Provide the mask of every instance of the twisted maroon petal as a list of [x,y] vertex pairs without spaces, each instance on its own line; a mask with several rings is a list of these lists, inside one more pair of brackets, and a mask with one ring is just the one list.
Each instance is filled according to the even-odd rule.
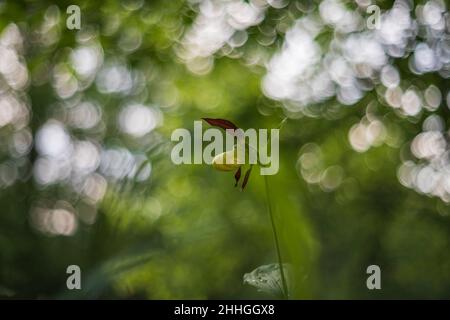
[[221,128],[226,130],[227,129],[233,129],[235,130],[239,128],[235,125],[235,124],[228,120],[222,119],[205,118],[201,118],[205,121],[212,126],[220,127]]
[[239,181],[241,177],[241,167],[239,167],[234,176],[235,180],[235,187],[237,186]]

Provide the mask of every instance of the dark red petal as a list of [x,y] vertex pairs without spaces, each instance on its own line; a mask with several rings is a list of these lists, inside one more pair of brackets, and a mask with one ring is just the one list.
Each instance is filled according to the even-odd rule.
[[227,129],[234,129],[234,130],[238,129],[238,128],[235,124],[228,120],[222,119],[205,118],[201,118],[205,121],[212,126],[216,126],[226,130]]
[[241,167],[239,167],[234,176],[235,180],[235,187],[237,186],[239,181],[241,177]]
[[243,191],[248,182],[249,178],[252,168],[251,166],[246,172],[244,178],[242,185],[242,189]]

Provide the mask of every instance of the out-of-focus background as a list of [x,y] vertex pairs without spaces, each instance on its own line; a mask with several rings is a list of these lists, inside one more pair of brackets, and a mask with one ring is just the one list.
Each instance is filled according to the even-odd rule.
[[[193,129],[193,121],[205,117],[230,119],[243,128],[275,128],[285,116],[289,118],[280,132],[280,172],[268,178],[284,259],[291,266],[292,298],[450,298],[450,153],[449,138],[450,18],[447,0],[409,1],[218,0],[26,1],[0,1],[0,298],[126,298],[164,299],[271,298],[242,281],[245,273],[277,261],[267,208],[263,178],[254,170],[244,193],[235,187],[232,173],[217,172],[207,165],[174,165],[170,159],[172,130],[179,128]],[[82,274],[82,290],[66,290],[66,267],[79,264]],[[366,289],[366,267],[380,265],[382,290]],[[81,9],[81,30],[67,29],[67,7],[74,4]]]

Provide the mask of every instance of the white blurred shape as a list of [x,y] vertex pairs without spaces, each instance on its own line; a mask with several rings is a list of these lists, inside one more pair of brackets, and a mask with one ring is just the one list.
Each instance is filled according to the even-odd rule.
[[110,64],[104,68],[98,73],[96,83],[98,88],[100,92],[105,93],[126,93],[132,89],[133,83],[132,77],[130,72],[127,67],[121,64]]
[[23,129],[13,134],[11,144],[12,153],[16,156],[22,156],[26,154],[30,151],[33,140],[33,137],[29,129]]
[[74,214],[68,210],[62,209],[56,209],[52,211],[51,220],[51,232],[56,235],[60,235],[69,236],[74,234],[77,228],[77,221]]
[[28,124],[29,112],[26,106],[14,96],[9,94],[0,95],[0,128],[9,124],[14,125],[15,129],[20,129],[24,127]]
[[416,91],[412,89],[408,89],[402,96],[401,100],[402,106],[402,110],[404,111],[406,115],[413,116],[418,115],[421,110],[421,100]]
[[446,142],[441,132],[435,131],[427,131],[420,134],[416,136],[412,142],[411,147],[411,151],[416,157],[420,159],[425,158],[430,159],[435,158],[439,156],[445,152],[446,148]]
[[0,163],[0,188],[5,188],[11,186],[16,180],[18,176],[18,172],[17,168],[13,163],[8,161],[9,162]]
[[84,78],[93,76],[99,67],[102,62],[102,52],[98,46],[84,46],[77,48],[72,52],[70,57],[73,66],[79,76],[86,77]]
[[437,61],[436,56],[434,50],[429,47],[428,44],[423,43],[419,43],[416,47],[414,53],[414,65],[420,73],[423,73],[433,71],[437,69]]
[[85,101],[69,109],[68,114],[68,121],[70,125],[76,128],[83,129],[88,129],[92,128],[100,122],[101,116],[101,110],[99,106],[94,103],[89,101]]
[[402,163],[397,172],[397,176],[401,184],[409,188],[413,188],[414,186],[416,174],[416,167],[413,161],[407,161],[403,163]]
[[432,111],[436,110],[439,106],[442,100],[442,95],[439,89],[439,88],[434,85],[430,85],[425,91],[424,97],[427,104],[426,106],[428,110]]
[[83,190],[82,190],[84,195],[90,202],[94,204],[102,200],[106,192],[107,188],[107,183],[104,177],[95,173],[88,176],[85,180]]
[[73,168],[77,174],[87,174],[92,172],[96,170],[100,162],[100,153],[99,149],[96,145],[89,141],[79,141],[74,144],[74,148],[71,160],[72,160]]
[[60,63],[53,68],[53,86],[56,92],[61,98],[65,99],[70,97],[76,93],[78,89],[78,81],[72,73],[68,66],[62,63]]
[[439,23],[443,17],[443,13],[445,12],[445,5],[440,1],[427,1],[423,8],[423,16],[425,23],[429,24],[430,25],[435,25]]
[[144,181],[148,179],[151,173],[152,168],[151,164],[148,160],[148,158],[144,155],[136,155],[135,158],[135,164],[133,168],[130,172],[128,176],[130,177],[128,178],[136,179],[136,181]]
[[373,69],[377,70],[384,66],[387,60],[384,50],[380,43],[375,39],[371,33],[360,33],[358,34],[351,34],[346,40],[344,44],[344,53],[350,63],[357,64],[364,64],[369,66]]
[[388,88],[394,88],[398,86],[400,82],[400,76],[398,70],[393,66],[389,64],[383,67],[381,71],[381,81],[384,86]]
[[321,17],[325,23],[334,26],[338,31],[348,33],[356,30],[358,26],[361,21],[360,15],[356,12],[349,11],[340,0],[325,0],[320,3],[319,8],[319,12]]
[[231,26],[238,30],[243,30],[262,21],[264,17],[262,10],[250,3],[246,3],[241,1],[231,1],[226,8],[229,18],[227,21]]
[[40,128],[36,134],[36,149],[40,154],[57,158],[66,158],[70,154],[72,146],[71,139],[69,134],[66,130],[64,126],[59,122],[54,120],[50,120]]
[[127,106],[120,112],[118,121],[120,129],[124,132],[135,137],[141,137],[153,130],[158,124],[158,122],[161,116],[155,109],[139,104],[134,104]]
[[370,147],[370,143],[367,139],[366,130],[366,126],[363,124],[359,123],[351,127],[350,131],[349,132],[349,140],[351,145],[354,150],[359,152],[363,152],[367,151]]
[[410,30],[412,26],[412,20],[410,16],[410,11],[408,7],[404,5],[397,1],[394,5],[392,9],[383,14],[381,18],[381,24],[380,29],[375,31],[383,44],[397,46],[401,48],[406,46],[408,37],[410,36]]
[[76,217],[69,206],[64,206],[66,207],[52,209],[40,207],[36,207],[32,209],[30,216],[33,227],[45,234],[54,236],[56,235],[69,236],[73,235],[76,231],[78,226],[78,222]]
[[385,93],[385,98],[387,102],[391,107],[396,108],[400,108],[402,103],[402,99],[403,93],[400,87],[396,87],[392,88],[388,88]]
[[426,167],[421,168],[417,174],[416,179],[416,185],[419,191],[423,193],[431,193],[436,186],[439,176],[437,172],[430,167],[428,166],[424,166]]
[[135,165],[135,159],[131,153],[127,150],[122,148],[115,148],[113,149],[108,149],[103,151],[101,156],[100,171],[107,177],[116,180],[124,178],[130,174],[133,169]]
[[435,114],[428,116],[425,120],[423,124],[423,130],[426,131],[440,131],[442,132],[444,130],[445,126],[444,120],[438,115]]
[[71,171],[69,162],[65,160],[47,157],[39,157],[34,163],[33,174],[35,181],[39,184],[43,186],[53,184],[68,177]]
[[335,165],[335,166],[328,167],[322,174],[320,180],[320,184],[321,188],[325,191],[331,191],[339,187],[342,181],[344,174],[343,169],[339,166]]
[[447,106],[450,110],[450,90],[447,94],[446,99]]

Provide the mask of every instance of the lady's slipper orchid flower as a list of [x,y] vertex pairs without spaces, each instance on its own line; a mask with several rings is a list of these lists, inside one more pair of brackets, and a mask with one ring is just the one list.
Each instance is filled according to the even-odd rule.
[[[234,175],[235,181],[235,187],[237,186],[240,180],[242,167],[245,166],[238,158],[238,154],[236,147],[231,150],[221,153],[215,156],[212,162],[212,166],[217,170],[222,171],[232,171],[236,170]],[[228,129],[233,129],[235,130],[239,128],[235,124],[228,120],[223,119],[201,118],[209,124],[213,126],[219,127],[225,130]],[[241,187],[242,191],[247,184],[252,168],[252,164],[246,171]]]

